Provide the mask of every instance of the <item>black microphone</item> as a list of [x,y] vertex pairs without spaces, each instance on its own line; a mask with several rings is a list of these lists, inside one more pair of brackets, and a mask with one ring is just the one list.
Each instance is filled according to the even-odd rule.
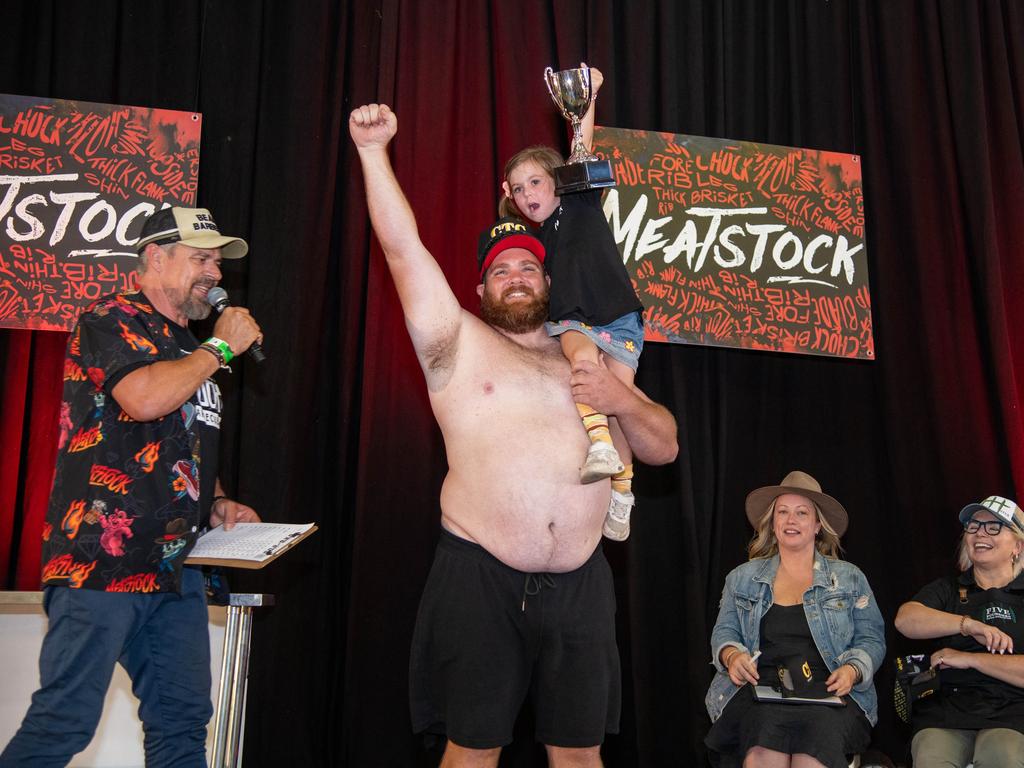
[[[216,286],[209,289],[206,298],[209,304],[221,314],[230,305],[230,301],[226,292],[222,287]],[[257,363],[262,363],[266,358],[260,344],[254,341],[248,348],[247,352],[252,360]]]

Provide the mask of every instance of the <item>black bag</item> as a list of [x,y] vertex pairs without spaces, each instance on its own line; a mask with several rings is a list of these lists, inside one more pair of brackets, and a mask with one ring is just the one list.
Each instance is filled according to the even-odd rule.
[[897,714],[904,723],[910,723],[913,703],[938,692],[940,682],[937,670],[929,666],[929,656],[920,654],[897,657],[894,662],[895,670],[894,703]]
[[802,657],[794,656],[786,659],[784,664],[778,665],[777,672],[780,683],[779,689],[783,697],[817,698],[823,699],[833,696],[827,689],[825,680],[814,680],[809,661]]

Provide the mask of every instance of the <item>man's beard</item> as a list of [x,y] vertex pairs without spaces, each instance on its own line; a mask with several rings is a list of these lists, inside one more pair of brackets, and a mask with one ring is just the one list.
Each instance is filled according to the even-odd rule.
[[204,300],[197,300],[190,296],[181,306],[182,312],[188,319],[193,321],[206,319],[211,314],[212,306]]
[[192,292],[196,286],[203,285],[208,287],[213,287],[214,283],[200,281],[193,284],[184,298],[180,298],[176,290],[169,292],[172,302],[187,319],[192,321],[205,319],[211,314],[212,306],[204,299],[197,299]]
[[536,330],[547,320],[549,309],[549,296],[546,287],[540,295],[527,286],[518,286],[506,289],[505,294],[522,289],[531,293],[533,298],[528,302],[516,302],[512,304],[505,304],[501,298],[494,298],[485,290],[481,300],[481,317],[488,324],[512,334],[521,334]]

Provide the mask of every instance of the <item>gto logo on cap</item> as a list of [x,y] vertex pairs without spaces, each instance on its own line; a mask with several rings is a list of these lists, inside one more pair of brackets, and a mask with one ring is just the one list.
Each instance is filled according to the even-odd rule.
[[506,234],[517,232],[525,232],[526,228],[524,224],[516,222],[504,222],[494,226],[490,232],[490,237],[492,238],[496,237],[499,233]]

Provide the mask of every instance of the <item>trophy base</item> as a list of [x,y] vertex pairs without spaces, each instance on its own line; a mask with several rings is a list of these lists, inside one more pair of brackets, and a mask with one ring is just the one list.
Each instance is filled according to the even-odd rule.
[[616,184],[612,171],[610,161],[604,160],[569,164],[554,168],[556,195],[568,194],[615,186]]

